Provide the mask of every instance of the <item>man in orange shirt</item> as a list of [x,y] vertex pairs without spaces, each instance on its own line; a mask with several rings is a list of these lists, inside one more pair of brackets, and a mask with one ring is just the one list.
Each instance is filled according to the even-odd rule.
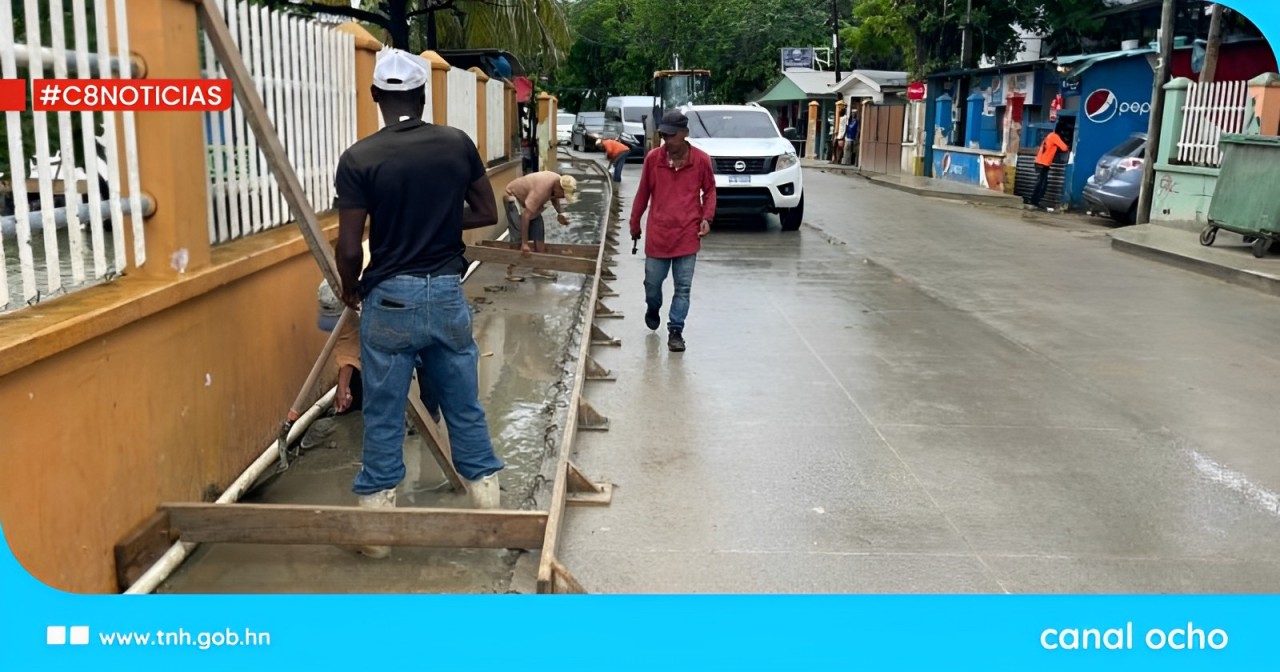
[[1048,135],[1040,147],[1035,160],[1038,177],[1036,185],[1028,202],[1036,208],[1041,209],[1041,202],[1047,189],[1050,170],[1059,151],[1068,151],[1069,147],[1060,134],[1064,128],[1059,124],[1052,133]]
[[623,169],[625,165],[626,161],[632,150],[632,147],[620,141],[612,139],[602,139],[597,141],[597,146],[606,153],[607,160],[613,169],[613,181],[620,184]]

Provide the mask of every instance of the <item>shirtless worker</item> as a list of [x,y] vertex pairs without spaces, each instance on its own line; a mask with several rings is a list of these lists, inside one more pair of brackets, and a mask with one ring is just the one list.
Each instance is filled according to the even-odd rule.
[[[513,249],[519,249],[526,258],[534,252],[546,253],[545,224],[541,212],[550,201],[558,215],[558,220],[562,226],[568,226],[569,222],[562,207],[573,200],[577,187],[576,178],[550,171],[540,171],[518,178],[508,184],[504,198],[508,224],[509,242]],[[507,268],[507,280],[516,282],[523,281],[523,277],[515,274],[515,264]],[[534,269],[533,274],[538,277],[554,280],[557,276],[551,272]]]

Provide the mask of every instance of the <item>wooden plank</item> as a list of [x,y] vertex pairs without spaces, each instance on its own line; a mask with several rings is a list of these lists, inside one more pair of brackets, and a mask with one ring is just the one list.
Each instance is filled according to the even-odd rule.
[[525,258],[518,249],[505,249],[483,245],[469,245],[466,257],[472,261],[488,262],[591,275],[596,272],[597,261],[557,255],[535,253]]
[[553,584],[553,592],[557,594],[587,594],[586,590],[564,566],[556,560],[552,560]]
[[165,503],[159,509],[169,514],[171,524],[183,542],[204,543],[216,542],[268,544],[371,545],[453,548],[538,549],[543,545],[548,517],[547,512],[417,508],[365,509],[354,507],[252,504]]
[[[579,399],[580,401],[586,376],[576,375],[574,380],[555,471],[548,522],[540,556],[536,585],[538,594],[555,593],[557,576],[562,575],[581,589],[577,583],[556,559],[564,512],[569,498],[568,487],[570,468],[569,456],[572,452],[578,429]],[[577,361],[580,367],[587,361],[593,342],[597,340],[597,333],[602,334],[594,324],[595,305],[599,298],[603,270],[604,244],[597,251],[596,266],[584,317],[584,325],[591,325],[592,333],[590,337],[581,339]],[[601,228],[606,231],[614,214],[606,210]],[[605,187],[613,195],[612,183],[606,182]],[[602,168],[596,165],[596,170],[603,172]]]
[[114,548],[114,555],[117,584],[120,591],[127,590],[153,564],[170,548],[177,538],[171,529],[169,515],[163,511],[157,511],[132,529]]
[[464,480],[455,469],[451,459],[451,447],[448,442],[440,433],[437,425],[431,418],[420,398],[419,386],[421,382],[415,379],[411,385],[408,415],[412,424],[423,438],[436,462],[444,473],[452,488],[456,493],[465,494],[467,490]]
[[[598,245],[546,244],[546,254],[571,257],[590,260],[595,260],[598,254]],[[510,243],[496,240],[483,240],[474,244],[478,246],[506,250],[511,249]]]

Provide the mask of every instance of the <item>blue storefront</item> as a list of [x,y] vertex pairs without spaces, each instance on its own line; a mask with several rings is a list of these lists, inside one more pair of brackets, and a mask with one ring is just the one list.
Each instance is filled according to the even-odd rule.
[[1066,171],[1064,200],[1074,207],[1083,207],[1083,190],[1098,161],[1106,152],[1121,144],[1134,133],[1148,133],[1154,72],[1152,65],[1154,51],[1149,49],[1058,58],[1059,69],[1066,70],[1062,92],[1064,100],[1063,113],[1077,117],[1072,160]]

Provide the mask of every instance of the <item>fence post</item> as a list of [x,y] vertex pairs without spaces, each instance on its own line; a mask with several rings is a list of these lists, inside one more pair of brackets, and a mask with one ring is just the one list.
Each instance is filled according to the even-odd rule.
[[433,123],[440,125],[448,125],[448,76],[451,66],[444,58],[434,51],[425,51],[420,55],[430,62],[432,67],[431,80],[431,93],[432,117]]
[[[1256,120],[1259,135],[1272,136],[1280,135],[1280,76],[1275,73],[1266,73],[1257,77],[1249,82],[1249,96],[1252,103],[1250,110],[1253,120]],[[1252,122],[1246,128],[1253,128]]]
[[376,54],[383,48],[382,44],[357,22],[348,22],[337,29],[356,38],[353,56],[355,63],[355,88],[357,121],[356,136],[359,140],[375,133],[379,130],[378,116],[380,113],[370,94],[373,82],[373,71],[376,64]]
[[515,87],[508,81],[504,86],[505,98],[505,105],[504,116],[506,133],[504,140],[505,156],[509,161],[517,158],[513,150],[518,149],[519,110],[517,102],[517,93]]
[[[1188,97],[1191,80],[1186,78],[1177,78],[1164,85],[1165,101],[1160,138],[1160,144],[1156,158],[1159,163],[1171,164],[1179,156],[1179,142],[1183,134],[1184,120],[1184,112]],[[1147,154],[1150,158],[1150,147]]]
[[476,144],[483,162],[487,165],[489,160],[487,147],[488,125],[487,90],[486,85],[490,78],[479,68],[474,66],[468,70],[476,76],[475,92],[476,106]]
[[553,127],[546,121],[553,118],[554,108],[554,98],[544,91],[537,96],[538,149],[543,163],[541,170],[556,170],[555,158],[552,154],[553,145],[550,141],[548,134],[553,132]]
[[[199,113],[137,112],[136,116],[138,166],[141,189],[152,197],[155,211],[145,222],[147,263],[139,268],[130,264],[129,271],[138,276],[152,278],[176,278],[178,274],[206,267],[210,262],[210,245],[207,216],[208,164],[204,143],[204,115]],[[130,50],[145,63],[148,79],[202,79],[199,61],[199,26],[196,5],[185,0],[128,0]]]

